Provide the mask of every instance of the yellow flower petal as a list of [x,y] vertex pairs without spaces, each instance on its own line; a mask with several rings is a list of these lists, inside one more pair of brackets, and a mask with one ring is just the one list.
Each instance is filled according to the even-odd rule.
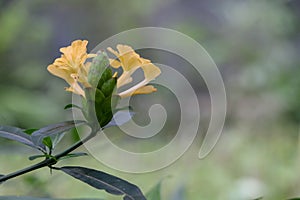
[[137,69],[143,64],[139,57],[138,57],[134,55],[128,55],[126,59],[127,59],[126,61],[126,65],[123,66],[124,70],[127,71],[135,70]]
[[87,54],[87,58],[93,58],[97,56],[97,54]]
[[80,95],[84,96],[84,92],[78,82],[85,87],[90,87],[90,85],[87,78],[90,64],[85,64],[87,58],[95,57],[97,54],[87,54],[87,50],[86,45],[87,47],[88,41],[86,40],[77,40],[72,42],[70,46],[60,48],[60,51],[62,54],[60,58],[55,59],[54,63],[48,66],[48,71],[54,75],[59,77],[65,80],[71,87],[66,90],[70,91]]
[[156,78],[161,72],[161,71],[158,67],[151,63],[147,63],[149,64],[145,64],[140,67],[143,69],[144,73],[145,79],[150,81]]
[[84,66],[85,66],[86,71],[89,72],[91,64],[93,63],[89,62],[86,62]]
[[110,65],[114,68],[119,68],[121,65],[122,64],[118,61],[114,59],[109,59],[110,63]]
[[118,52],[114,50],[110,47],[108,47],[107,50],[114,54],[117,58],[120,56]]
[[66,91],[73,92],[74,93],[82,96],[85,97],[85,93],[82,88],[78,85],[78,83],[74,84],[70,87],[69,88],[65,88]]
[[117,88],[119,88],[131,82],[132,82],[132,76],[131,78],[132,72],[124,71],[121,76],[117,79]]
[[133,95],[140,94],[146,94],[154,92],[158,91],[157,90],[154,86],[150,85],[146,85],[148,86],[144,86],[134,91]]
[[118,44],[117,47],[118,50],[120,55],[122,55],[126,54],[130,52],[134,52],[134,50],[132,49],[133,48],[127,45]]
[[119,95],[121,98],[125,98],[131,96],[141,94],[148,94],[154,92],[158,91],[157,90],[154,86],[150,85],[146,85],[148,86],[143,86],[135,90],[128,90],[119,94]]
[[139,67],[142,63],[140,59],[140,57],[137,53],[136,54],[132,48],[126,45],[117,45],[118,52],[109,47],[108,50],[109,51],[115,55],[120,61],[122,67],[124,71],[128,71]]
[[144,86],[136,90],[132,93],[132,95],[143,94],[148,94],[154,92],[158,91],[157,90],[154,86],[150,85],[146,85],[148,86]]
[[73,82],[73,78],[70,76],[70,72],[68,70],[59,68],[58,66],[54,65],[49,65],[47,68],[48,71],[54,75],[59,77],[63,79],[68,83],[71,84]]
[[144,80],[123,92],[118,94],[122,97],[127,97],[131,95],[138,94],[142,94],[151,93],[157,90],[152,86],[146,86],[149,82],[157,77],[161,72],[159,68],[153,64],[152,64],[150,60],[142,58],[129,46],[125,45],[121,45],[119,44],[116,51],[109,47],[108,50],[116,56],[119,61],[110,59],[110,65],[115,68],[122,67],[123,71],[122,75],[117,79],[117,89],[127,84],[132,82],[132,75],[137,69],[142,68],[144,75]]

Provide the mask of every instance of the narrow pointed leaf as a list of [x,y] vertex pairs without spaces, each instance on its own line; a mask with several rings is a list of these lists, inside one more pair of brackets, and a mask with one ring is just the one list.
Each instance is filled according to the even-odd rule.
[[39,129],[27,129],[23,131],[25,133],[29,135],[30,135],[34,132],[38,130]]
[[63,133],[70,130],[76,126],[77,125],[81,125],[87,122],[83,121],[65,121],[67,122],[63,122],[55,124],[49,125],[36,131],[32,133],[31,137],[32,141],[35,145],[43,145],[42,142],[45,137],[52,136],[54,135]]
[[31,156],[27,159],[31,160],[31,161],[36,159],[39,158],[47,157],[47,155],[34,155],[32,156]]
[[66,166],[68,167],[63,167],[59,169],[62,170],[62,171],[79,180],[84,182],[93,187],[101,190],[105,190],[107,192],[111,194],[118,195],[124,195],[123,198],[125,200],[146,200],[145,196],[143,195],[141,191],[137,186],[130,183],[124,180],[109,174],[99,171],[92,169],[80,167],[72,167]]
[[64,107],[65,111],[67,109],[74,108],[83,109],[79,106],[74,104],[69,104]]
[[44,137],[42,141],[43,143],[43,144],[49,148],[51,151],[53,147],[52,139],[49,137],[45,137],[45,139]]
[[27,134],[22,131],[22,129],[16,127],[4,126],[0,126],[0,137],[1,137],[9,139],[16,141],[17,141],[26,145],[30,146],[34,148],[39,148],[31,141],[31,137]]

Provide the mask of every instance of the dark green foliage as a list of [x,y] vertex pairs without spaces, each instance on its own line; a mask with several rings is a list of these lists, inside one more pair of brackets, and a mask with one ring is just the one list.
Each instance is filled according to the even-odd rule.
[[65,122],[49,125],[43,128],[39,129],[28,129],[23,131],[22,129],[16,127],[4,126],[0,126],[0,137],[1,137],[17,141],[24,144],[34,148],[40,150],[45,153],[46,151],[46,147],[48,147],[50,151],[57,142],[56,140],[59,140],[59,136],[54,138],[54,144],[51,138],[51,136],[56,136],[70,130],[76,126],[77,125],[81,125],[87,122],[83,121],[67,121]]
[[101,85],[101,90],[105,96],[110,96],[112,94],[117,82],[116,78],[112,78],[103,83],[102,87]]
[[[89,73],[88,76],[88,81],[91,85],[92,87],[96,87],[100,81],[99,80],[101,75],[102,76],[105,77],[109,76],[109,74],[104,74],[107,73],[105,70],[108,66],[109,65],[109,61],[105,52],[98,52],[96,57],[94,58],[90,67]],[[101,81],[105,81],[106,80],[101,80]],[[111,75],[110,76],[111,78]]]
[[43,155],[34,155],[29,157],[28,159],[32,161],[33,160],[37,159],[38,158],[44,158],[48,156],[45,154]]
[[109,174],[99,171],[92,169],[80,167],[72,167],[66,166],[68,167],[64,167],[60,168],[60,170],[79,180],[84,182],[93,187],[101,190],[105,190],[107,192],[111,194],[118,195],[124,195],[123,199],[126,200],[146,200],[140,189],[136,186],[124,180]]
[[[98,84],[97,89],[98,93],[102,95],[103,93],[103,96],[101,96],[97,95],[97,91],[96,93],[95,108],[97,119],[100,124],[101,128],[108,124],[111,120],[113,115],[113,110],[115,109],[116,103],[118,100],[118,96],[114,95],[113,94],[115,87],[116,87],[117,79],[112,77],[111,69],[107,68],[103,74]],[[102,82],[104,84],[99,84]],[[100,98],[99,100],[96,98]]]
[[51,139],[49,136],[42,139],[44,140],[41,142],[51,150],[53,148],[53,144]]
[[95,97],[95,102],[99,104],[101,104],[105,98],[105,96],[103,92],[101,90],[97,89],[96,88]]
[[27,129],[22,132],[24,132],[29,135],[30,135],[34,132],[38,130],[39,129]]
[[31,138],[34,144],[38,146],[41,146],[43,143],[43,139],[46,137],[55,135],[63,133],[70,130],[76,126],[77,125],[81,125],[87,122],[83,121],[65,121],[67,122],[63,122],[55,124],[49,125],[38,130],[32,133]]
[[97,85],[97,89],[98,88],[100,89],[104,83],[112,78],[112,72],[110,68],[108,67],[106,68],[105,68],[104,72],[101,74],[99,74],[99,76],[101,75],[101,78],[100,77],[99,81]]
[[91,88],[87,88],[85,92],[86,98],[82,101],[83,107],[83,113],[88,122],[94,127],[97,126],[94,124],[98,122],[100,127],[103,127],[108,124],[111,120],[113,116],[113,111],[115,108],[118,101],[118,97],[114,94],[116,86],[117,80],[113,75],[110,67],[108,67],[109,63],[108,57],[105,52],[98,52],[97,56],[93,59],[88,76],[88,80],[92,87],[95,87],[95,89]]
[[113,116],[112,105],[112,99],[117,98],[116,96],[113,97],[109,96],[108,98],[107,96],[101,104],[97,103],[95,103],[96,114],[98,121],[99,122],[101,127],[103,127],[108,124],[111,120]]

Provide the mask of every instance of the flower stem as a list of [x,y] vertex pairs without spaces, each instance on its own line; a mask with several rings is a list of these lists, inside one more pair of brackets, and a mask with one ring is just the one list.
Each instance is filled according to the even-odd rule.
[[90,134],[85,138],[84,139],[79,141],[64,151],[50,158],[46,158],[46,159],[40,162],[25,168],[9,174],[2,176],[0,176],[0,184],[7,180],[11,179],[30,172],[44,167],[50,167],[58,162],[59,159],[65,156],[76,149],[95,136],[98,131],[99,130],[92,130]]

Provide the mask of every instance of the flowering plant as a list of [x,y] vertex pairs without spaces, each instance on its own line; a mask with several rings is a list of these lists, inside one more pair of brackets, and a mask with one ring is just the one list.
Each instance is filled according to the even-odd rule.
[[[86,153],[71,153],[76,149],[95,136],[99,131],[114,125],[113,115],[119,110],[118,103],[120,99],[140,94],[148,94],[156,91],[155,87],[148,83],[154,79],[161,73],[160,69],[148,60],[141,57],[130,46],[124,45],[117,45],[117,51],[110,47],[106,49],[117,57],[114,59],[109,59],[105,51],[100,51],[95,54],[87,53],[87,47],[88,41],[84,40],[75,40],[70,46],[61,48],[60,51],[63,54],[51,64],[47,68],[50,73],[65,80],[70,86],[64,89],[82,97],[82,106],[72,104],[68,104],[65,109],[75,107],[80,109],[86,120],[81,120],[67,121],[49,125],[39,129],[22,129],[17,127],[5,126],[0,126],[0,137],[17,141],[40,151],[43,154],[31,156],[30,160],[43,157],[44,160],[26,168],[6,175],[0,175],[0,184],[8,180],[43,167],[48,167],[52,170],[59,170],[95,188],[100,189],[115,195],[122,195],[124,200],[142,200],[146,198],[138,187],[124,180],[104,172],[79,166],[71,166],[57,167],[55,166],[61,159],[71,157],[86,155]],[[75,126],[86,125],[90,127],[91,131],[89,135],[58,154],[53,154],[56,145],[64,135],[65,132],[69,131],[75,127]],[[123,87],[133,81],[132,75],[138,69],[142,69],[145,79],[128,89],[124,90]],[[119,74],[120,70],[123,73]]]

